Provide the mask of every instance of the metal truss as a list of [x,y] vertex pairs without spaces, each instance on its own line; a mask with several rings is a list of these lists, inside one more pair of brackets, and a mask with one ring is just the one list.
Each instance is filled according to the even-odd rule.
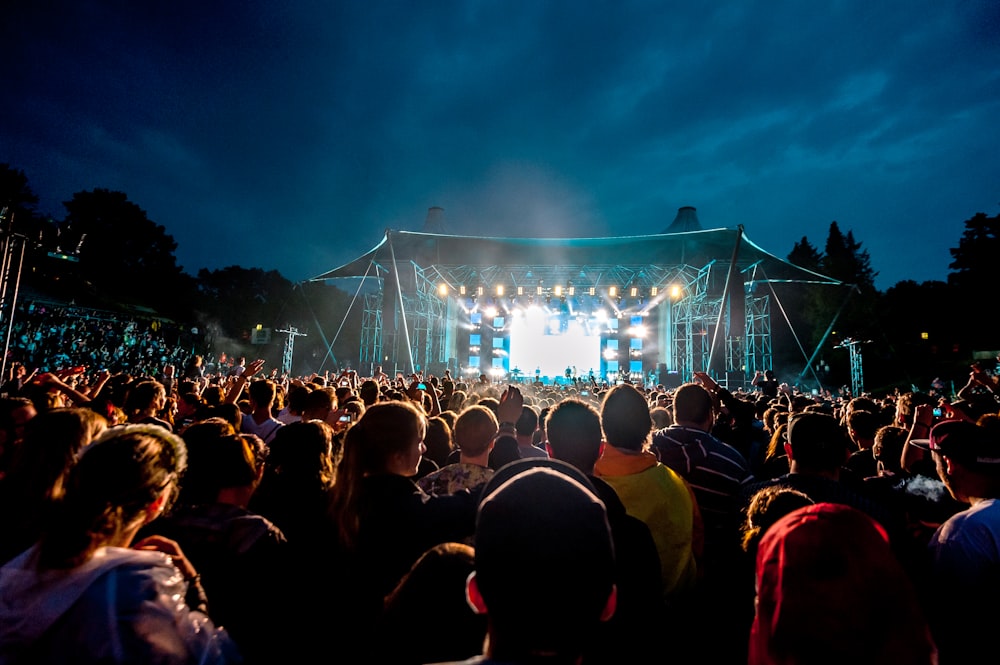
[[359,355],[359,368],[374,375],[375,368],[382,364],[383,350],[382,317],[383,295],[381,289],[377,292],[364,294],[364,307],[362,317],[361,337]]
[[[619,315],[646,314],[657,308],[668,308],[667,332],[661,331],[660,353],[684,381],[691,381],[695,371],[708,371],[713,332],[723,306],[723,294],[711,288],[713,262],[700,268],[688,265],[659,266],[650,264],[637,266],[604,264],[574,265],[512,265],[436,264],[406,268],[406,282],[412,285],[401,293],[402,307],[410,343],[408,351],[414,365],[426,369],[448,361],[447,339],[458,324],[447,298],[465,297],[469,303],[525,303],[551,299],[572,300],[579,306],[610,304]],[[770,367],[771,349],[769,299],[746,295],[746,311],[736,315],[744,318],[745,337],[726,340],[725,371],[752,373],[754,369]],[[362,332],[361,367],[375,367],[388,352],[399,366],[402,348],[383,349],[383,302],[381,294],[366,295]],[[383,288],[392,288],[392,275],[384,277]],[[611,286],[617,287],[616,298],[607,296]],[[497,286],[503,286],[503,295],[498,295]],[[679,294],[671,295],[671,288],[679,289]],[[638,297],[629,297],[634,287]],[[445,284],[447,295],[438,290]]]
[[772,368],[772,343],[770,319],[770,301],[768,296],[754,297],[748,292],[746,299],[747,317],[745,355],[744,361],[746,375],[752,375],[757,371],[764,371]]

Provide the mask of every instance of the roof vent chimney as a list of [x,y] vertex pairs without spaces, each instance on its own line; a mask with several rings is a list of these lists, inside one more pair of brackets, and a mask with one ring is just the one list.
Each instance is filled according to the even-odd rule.
[[703,230],[700,223],[696,212],[696,208],[691,206],[685,206],[678,209],[677,215],[671,224],[663,233],[677,233]]
[[429,208],[422,232],[439,234],[444,232],[444,208],[435,206]]

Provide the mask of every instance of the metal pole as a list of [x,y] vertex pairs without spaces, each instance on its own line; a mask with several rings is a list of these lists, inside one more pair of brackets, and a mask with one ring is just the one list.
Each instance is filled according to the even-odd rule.
[[16,275],[13,296],[2,304],[6,308],[7,316],[7,326],[4,338],[4,348],[2,361],[0,361],[0,376],[6,376],[6,370],[9,350],[14,321],[14,314],[18,295],[24,256],[26,246],[23,236],[14,236],[13,239],[20,241],[13,243],[10,247],[11,253],[18,251],[18,255],[16,267]]

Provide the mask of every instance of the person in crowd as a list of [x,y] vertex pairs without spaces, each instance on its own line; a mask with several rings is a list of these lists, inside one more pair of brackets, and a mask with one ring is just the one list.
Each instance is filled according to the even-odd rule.
[[250,401],[250,412],[243,415],[240,431],[244,433],[257,435],[266,443],[271,444],[278,430],[285,424],[273,417],[272,410],[276,397],[276,387],[275,382],[268,379],[251,380],[247,389]]
[[[53,372],[47,372],[36,375],[35,379],[22,388],[22,394],[30,399],[34,405],[36,412],[41,413],[54,408],[73,406],[85,407],[92,401],[89,396],[75,388],[57,373]],[[73,368],[72,372],[82,371],[82,368]]]
[[846,431],[832,415],[810,412],[795,414],[790,418],[784,448],[789,460],[789,473],[770,480],[750,483],[743,487],[741,503],[745,506],[756,492],[768,485],[781,485],[800,490],[816,502],[830,502],[847,504],[864,511],[877,520],[894,535],[902,527],[901,517],[884,504],[848,484],[840,482],[841,467],[846,461],[851,451],[851,444]]
[[490,452],[488,461],[489,467],[493,470],[498,470],[510,462],[521,459],[521,449],[514,437],[506,436],[499,436],[496,439]]
[[789,470],[789,462],[784,446],[787,440],[787,430],[788,426],[786,422],[775,423],[774,429],[763,455],[755,462],[751,460],[751,471],[758,482],[776,478],[787,474]]
[[385,401],[372,405],[360,420],[346,431],[343,458],[338,466],[330,506],[338,552],[342,559],[343,587],[339,593],[344,608],[350,608],[349,617],[339,624],[346,640],[359,645],[369,644],[383,606],[383,601],[421,554],[435,545],[446,542],[461,542],[473,533],[477,496],[467,491],[435,496],[426,494],[411,479],[417,472],[424,449],[423,440],[426,429],[426,416],[420,408],[409,401]]
[[816,503],[809,497],[800,491],[781,485],[771,485],[761,489],[752,496],[746,508],[744,519],[740,526],[740,539],[741,549],[749,556],[751,588],[753,580],[753,572],[760,540],[770,527],[783,517],[792,511]]
[[247,509],[263,475],[266,446],[256,435],[238,435],[227,429],[213,426],[205,429],[206,435],[201,435],[202,424],[196,424],[194,433],[184,437],[189,454],[188,472],[184,479],[204,484],[187,495],[207,498],[197,503],[176,504],[172,510],[144,527],[139,534],[159,535],[177,542],[198,572],[211,605],[212,619],[227,629],[247,663],[277,663],[286,652],[286,641],[275,637],[294,628],[284,621],[288,618],[289,593],[284,574],[294,564],[285,535],[271,521]]
[[192,356],[185,366],[182,374],[182,378],[199,382],[205,377],[205,368],[203,356],[197,354]]
[[477,490],[489,480],[493,472],[489,465],[489,458],[498,430],[497,418],[490,410],[482,406],[474,405],[464,410],[457,419],[454,435],[455,443],[459,453],[459,461],[445,466],[419,479],[416,484],[425,492],[432,495],[451,494],[462,489]]
[[757,388],[766,398],[771,399],[777,398],[780,383],[777,379],[772,369],[762,371],[757,369],[751,382],[751,385]]
[[534,445],[534,436],[539,427],[539,412],[534,406],[524,405],[521,412],[515,420],[515,432],[521,458],[544,457],[548,456],[544,448]]
[[931,665],[937,662],[937,651],[911,580],[893,554],[886,531],[865,513],[844,504],[818,503],[793,510],[773,524],[760,539],[756,560],[757,600],[749,641],[749,665],[797,665],[828,663]]
[[23,438],[26,426],[38,413],[32,400],[27,397],[15,397],[0,397],[0,479],[5,476],[13,460],[15,453]]
[[670,411],[667,407],[658,407],[651,408],[650,412],[653,423],[654,431],[668,427],[673,424],[673,417]]
[[953,498],[969,506],[951,517],[936,530],[928,543],[929,567],[926,583],[925,605],[940,652],[940,664],[979,662],[994,649],[991,638],[1000,620],[1000,609],[994,599],[1000,591],[1000,448],[1000,439],[978,425],[963,421],[942,421],[932,428],[927,439],[910,439],[909,444],[930,451],[939,475]]
[[446,466],[448,457],[455,448],[453,440],[453,427],[445,415],[440,415],[428,419],[425,437],[425,446],[427,450],[424,456],[431,459],[440,467]]
[[366,408],[379,401],[380,397],[380,382],[374,379],[369,379],[361,382],[358,391],[358,395]]
[[247,366],[247,362],[245,357],[241,356],[238,359],[228,371],[228,377],[239,377],[243,375],[246,370]]
[[466,599],[466,580],[474,571],[475,551],[470,545],[459,543],[442,543],[431,548],[419,558],[385,599],[384,610],[374,644],[381,648],[377,660],[403,665],[420,665],[472,658],[481,653],[487,632],[487,616],[473,612]]
[[131,662],[192,664],[241,662],[238,649],[225,630],[215,625],[206,613],[207,603],[195,570],[175,541],[156,536],[133,542],[139,530],[169,507],[186,464],[186,447],[179,437],[156,425],[124,425],[107,430],[86,447],[67,478],[65,494],[41,540],[0,569],[0,662],[71,662],[82,663]]
[[302,415],[302,420],[320,420],[325,422],[329,422],[330,417],[337,409],[337,401],[335,396],[335,392],[332,388],[324,387],[319,387],[310,391],[304,401]]
[[143,379],[135,382],[130,386],[127,392],[124,408],[129,422],[135,424],[151,424],[159,426],[173,432],[173,424],[161,417],[167,402],[166,390],[162,384],[153,379]]
[[10,398],[19,395],[23,387],[33,379],[38,370],[36,367],[30,374],[24,364],[20,362],[12,362],[9,368],[9,374],[6,379],[0,387],[0,394]]
[[0,544],[0,563],[6,562],[35,543],[41,536],[65,490],[67,477],[79,454],[92,440],[107,428],[107,419],[88,408],[67,407],[53,410],[32,419],[27,423],[23,440],[16,450],[9,473],[0,479],[0,530],[5,535]]
[[203,401],[201,397],[197,392],[191,391],[186,391],[178,394],[176,398],[176,405],[177,409],[174,418],[174,430],[178,433],[183,433],[183,430],[195,422],[202,407]]
[[872,452],[877,431],[885,424],[880,414],[870,411],[855,409],[845,418],[848,434],[856,449],[852,452],[845,465],[853,475],[855,482],[878,474],[876,459]]
[[[651,448],[660,462],[684,478],[692,489],[704,523],[704,550],[699,562],[699,590],[694,599],[703,620],[695,625],[696,630],[709,626],[715,635],[721,636],[739,629],[739,606],[732,590],[740,580],[738,561],[742,558],[737,530],[741,520],[740,491],[752,478],[748,463],[736,449],[714,437],[710,432],[716,417],[713,395],[700,383],[686,383],[676,389],[673,401],[674,425],[653,433]],[[733,653],[723,653],[721,649],[738,649],[742,640],[727,638],[713,640],[705,636],[704,642],[707,658],[722,661],[738,657]]]
[[740,521],[740,506],[738,501],[741,487],[752,478],[747,461],[736,449],[714,437],[711,432],[715,416],[714,399],[707,389],[696,383],[687,383],[676,389],[673,402],[673,425],[653,433],[651,447],[658,460],[682,476],[693,489],[705,525],[705,557],[709,558],[717,552],[723,554],[730,553],[737,544],[736,527]]
[[288,387],[287,393],[287,397],[285,405],[279,412],[275,418],[285,424],[301,421],[310,389],[303,384],[293,384]]
[[266,465],[262,465],[262,477],[249,503],[249,508],[274,523],[298,550],[312,541],[317,524],[322,523],[325,518],[342,452],[339,446],[334,448],[334,429],[323,421],[309,420],[290,424],[279,428],[268,448]]
[[697,559],[703,552],[703,527],[701,515],[692,490],[679,474],[659,462],[649,448],[652,422],[644,396],[631,384],[619,384],[607,392],[601,406],[601,423],[606,443],[601,457],[595,464],[594,473],[613,487],[630,515],[637,517],[647,525],[657,546],[661,568],[662,593],[678,616],[684,615],[697,579]]
[[591,405],[577,398],[568,398],[555,405],[548,413],[545,423],[548,451],[551,458],[571,465],[586,475],[606,508],[616,553],[616,569],[615,580],[618,592],[617,612],[602,628],[606,633],[595,647],[591,660],[611,662],[639,662],[646,656],[648,646],[641,637],[656,629],[662,617],[662,599],[660,565],[656,544],[646,524],[641,520],[628,514],[624,505],[612,486],[594,474],[594,468],[601,454],[603,439],[599,412]]
[[615,552],[605,508],[584,475],[572,466],[552,460],[531,459],[514,462],[497,473],[484,490],[476,521],[475,569],[467,582],[467,598],[475,611],[488,617],[488,637],[482,662],[521,664],[580,662],[590,650],[602,623],[612,617],[616,609]]

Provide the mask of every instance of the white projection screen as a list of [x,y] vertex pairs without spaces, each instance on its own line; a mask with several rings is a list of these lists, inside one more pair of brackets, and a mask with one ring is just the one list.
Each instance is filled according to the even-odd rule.
[[511,370],[517,369],[526,377],[533,377],[537,368],[542,376],[553,377],[564,377],[567,368],[575,368],[577,376],[586,377],[591,371],[598,376],[600,367],[601,339],[599,329],[571,317],[554,317],[541,308],[533,307],[512,317],[510,327],[510,337],[509,366]]

